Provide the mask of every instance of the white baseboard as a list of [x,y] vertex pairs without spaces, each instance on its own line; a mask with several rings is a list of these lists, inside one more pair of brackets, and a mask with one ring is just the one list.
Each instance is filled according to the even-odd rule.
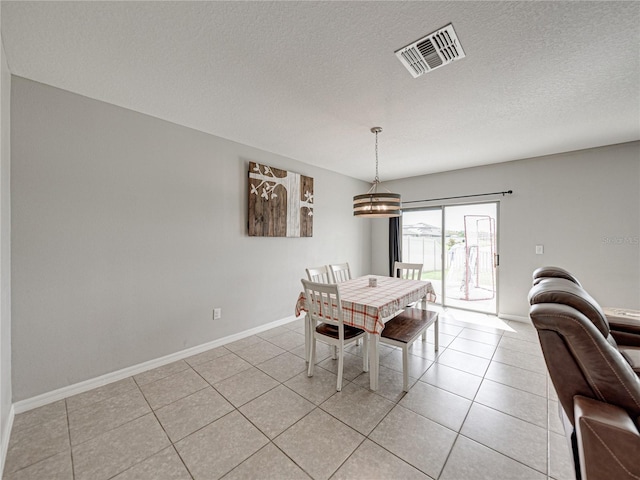
[[507,320],[511,320],[529,324],[533,324],[528,316],[523,316],[508,314],[499,313],[498,316],[499,318]]
[[5,427],[2,433],[2,441],[0,447],[0,479],[2,476],[1,472],[3,472],[9,444],[15,413],[14,405],[11,405]]
[[27,399],[16,402],[12,405],[11,424],[14,414],[22,413],[89,390],[165,365],[250,336],[291,322],[303,317],[290,316],[279,320],[203,344],[136,365],[49,392]]

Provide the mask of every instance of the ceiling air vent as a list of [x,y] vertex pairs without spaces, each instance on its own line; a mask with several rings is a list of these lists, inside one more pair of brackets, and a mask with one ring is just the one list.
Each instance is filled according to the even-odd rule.
[[465,54],[454,30],[452,24],[448,25],[420,39],[415,42],[396,51],[396,55],[414,78],[418,77],[435,69],[465,57]]

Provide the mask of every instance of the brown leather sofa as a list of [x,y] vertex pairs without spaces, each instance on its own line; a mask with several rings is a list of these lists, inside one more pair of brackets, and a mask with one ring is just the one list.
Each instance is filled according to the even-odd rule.
[[529,292],[530,317],[537,331],[549,373],[557,393],[565,422],[565,429],[573,451],[576,477],[583,480],[604,480],[640,478],[640,381],[632,365],[633,360],[625,351],[634,347],[620,348],[611,333],[607,319],[599,305],[580,285],[567,278],[557,277],[540,279]]
[[[628,315],[629,311],[619,308],[604,308],[603,311],[609,323],[609,328],[612,335],[619,345],[624,345],[640,347],[640,317]],[[562,267],[552,266],[544,266],[533,271],[533,285],[537,285],[541,281],[547,278],[563,278],[583,287],[577,277]]]

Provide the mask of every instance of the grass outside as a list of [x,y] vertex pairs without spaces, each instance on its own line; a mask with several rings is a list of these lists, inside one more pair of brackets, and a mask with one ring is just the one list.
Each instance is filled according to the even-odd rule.
[[434,270],[430,271],[424,272],[422,274],[422,279],[425,280],[442,280],[442,271],[440,270]]

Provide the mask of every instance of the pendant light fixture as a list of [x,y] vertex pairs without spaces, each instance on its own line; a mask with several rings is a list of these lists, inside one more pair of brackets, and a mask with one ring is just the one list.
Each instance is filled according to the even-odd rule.
[[387,193],[378,193],[377,190],[380,183],[378,172],[378,134],[382,131],[382,127],[372,127],[371,132],[375,134],[375,139],[376,172],[375,178],[369,191],[365,194],[353,196],[353,212],[354,216],[370,218],[382,218],[397,217],[401,215],[401,195],[393,193],[386,189]]

